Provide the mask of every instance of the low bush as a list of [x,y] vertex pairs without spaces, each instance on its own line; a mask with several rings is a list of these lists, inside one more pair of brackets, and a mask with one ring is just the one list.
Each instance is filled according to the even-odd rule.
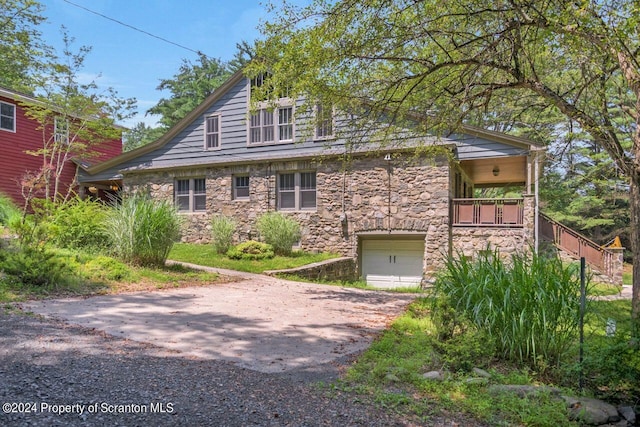
[[78,249],[93,251],[98,251],[106,247],[108,240],[108,236],[105,229],[101,226],[106,216],[106,207],[100,202],[88,198],[84,199],[77,197],[58,206],[51,210],[51,215],[48,220],[50,237],[53,244],[61,248]]
[[10,198],[0,193],[0,225],[8,225],[11,219],[20,216],[20,211]]
[[119,203],[114,203],[107,212],[105,223],[105,230],[110,238],[112,251],[118,257],[126,262],[138,265],[149,266],[160,266],[164,264],[173,245],[179,238],[180,232],[181,218],[172,204],[165,201],[154,200],[144,195],[134,195],[123,198]]
[[217,253],[222,254],[226,253],[231,248],[233,241],[233,237],[236,227],[236,222],[231,218],[221,215],[217,215],[212,218],[211,224],[212,228],[213,246]]
[[63,260],[58,257],[52,252],[43,248],[36,248],[29,246],[25,246],[20,248],[14,248],[10,250],[0,252],[0,271],[14,278],[21,283],[28,286],[43,287],[55,287],[62,284],[68,280],[74,273]]
[[105,256],[97,256],[91,259],[84,264],[84,269],[87,276],[93,279],[99,279],[115,281],[125,281],[131,278],[132,274],[132,269],[125,264],[113,258]]
[[287,255],[291,254],[293,245],[300,240],[301,233],[299,224],[294,220],[285,216],[278,212],[269,212],[260,216],[257,222],[257,227],[261,237],[264,241],[272,246],[276,254],[281,255]]
[[269,244],[255,241],[247,241],[233,247],[227,252],[227,256],[232,259],[241,260],[257,260],[273,258],[275,255],[273,247]]

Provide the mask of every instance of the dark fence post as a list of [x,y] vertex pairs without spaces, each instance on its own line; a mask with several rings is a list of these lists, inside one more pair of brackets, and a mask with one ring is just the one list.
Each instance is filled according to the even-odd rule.
[[586,262],[585,257],[580,257],[580,300],[579,323],[579,362],[580,366],[579,379],[579,389],[581,393],[583,390],[584,382],[583,361],[583,357],[584,349],[583,351],[584,337],[584,318],[586,306]]

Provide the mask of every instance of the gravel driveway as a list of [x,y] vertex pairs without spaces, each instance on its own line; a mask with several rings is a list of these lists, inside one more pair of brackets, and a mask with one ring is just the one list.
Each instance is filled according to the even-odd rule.
[[352,290],[282,281],[281,292],[274,293],[274,279],[252,282],[252,277],[240,282],[207,288],[201,288],[88,298],[84,300],[50,301],[26,305],[28,309],[48,312],[47,318],[0,312],[0,401],[3,405],[0,425],[66,426],[70,425],[185,426],[350,426],[477,425],[458,416],[418,421],[412,418],[382,411],[361,396],[315,385],[319,381],[332,382],[386,323],[410,300],[412,296]]

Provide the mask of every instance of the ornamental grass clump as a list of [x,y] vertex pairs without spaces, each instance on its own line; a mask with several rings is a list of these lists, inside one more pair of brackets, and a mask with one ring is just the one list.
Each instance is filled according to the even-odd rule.
[[212,228],[213,246],[217,253],[224,254],[230,249],[233,243],[233,237],[236,227],[236,222],[231,218],[221,215],[217,215],[212,218],[211,224]]
[[264,241],[272,246],[277,255],[290,255],[292,252],[292,246],[301,239],[300,225],[296,221],[277,212],[269,212],[261,215],[257,222],[257,227],[261,237]]
[[450,306],[479,330],[485,332],[495,345],[497,356],[539,368],[543,365],[557,364],[577,339],[579,319],[580,280],[579,271],[575,264],[565,266],[559,258],[535,254],[514,254],[508,263],[500,257],[498,251],[482,251],[473,262],[464,256],[458,256],[447,261],[446,269],[435,282],[435,291],[440,298],[445,298]]
[[181,218],[172,204],[165,201],[154,200],[144,195],[125,196],[119,203],[114,203],[106,215],[105,228],[110,238],[112,250],[117,257],[132,264],[146,266],[160,266],[164,264],[173,245],[180,237]]

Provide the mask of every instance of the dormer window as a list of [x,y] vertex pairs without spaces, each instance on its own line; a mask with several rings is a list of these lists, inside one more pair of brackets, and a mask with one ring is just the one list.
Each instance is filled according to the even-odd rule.
[[204,148],[207,150],[211,150],[220,148],[221,139],[220,124],[220,115],[212,115],[205,117],[205,144]]
[[250,115],[249,126],[249,144],[259,144],[279,142],[290,142],[294,140],[293,106],[289,105],[285,105],[272,108],[262,108]]

